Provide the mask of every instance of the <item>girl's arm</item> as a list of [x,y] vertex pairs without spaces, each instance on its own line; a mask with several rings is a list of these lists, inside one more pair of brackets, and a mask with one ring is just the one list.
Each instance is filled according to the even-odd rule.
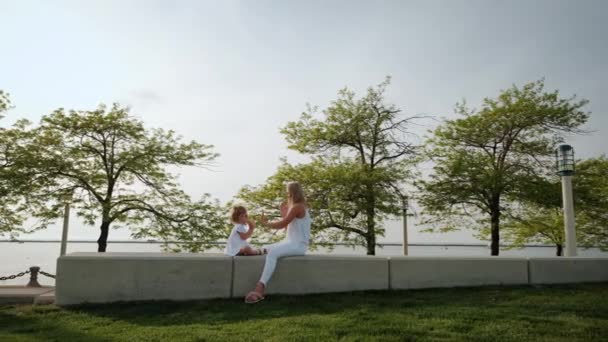
[[253,220],[249,219],[248,221],[249,229],[246,233],[237,232],[242,240],[246,240],[253,235],[253,234],[255,227],[255,223]]
[[280,206],[280,211],[282,219],[283,218],[285,218],[287,214],[289,209],[287,204],[286,202],[282,202]]
[[303,217],[305,214],[305,209],[303,205],[297,205],[297,206],[290,208],[285,217],[280,220],[272,222],[269,222],[263,214],[261,220],[263,225],[273,229],[283,229],[297,217]]

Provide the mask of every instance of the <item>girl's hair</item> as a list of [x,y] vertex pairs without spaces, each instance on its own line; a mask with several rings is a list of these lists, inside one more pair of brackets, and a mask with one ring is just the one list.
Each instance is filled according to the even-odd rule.
[[287,186],[287,191],[290,196],[289,197],[288,201],[288,205],[291,206],[297,203],[301,203],[305,204],[306,200],[301,186],[298,182],[288,182],[286,188]]
[[234,206],[232,209],[231,215],[231,219],[232,223],[238,223],[239,217],[247,212],[246,208],[243,206]]

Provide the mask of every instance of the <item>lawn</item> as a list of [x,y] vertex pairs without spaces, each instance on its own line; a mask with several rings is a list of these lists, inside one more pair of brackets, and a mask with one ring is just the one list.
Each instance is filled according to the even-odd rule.
[[254,306],[245,305],[239,300],[213,300],[209,301],[125,303],[60,308],[55,306],[0,306],[0,341],[264,341],[323,341],[340,340],[349,341],[468,340],[491,341],[537,341],[608,340],[608,284],[587,284],[583,285],[540,287],[497,287],[349,293],[308,296],[273,296]]

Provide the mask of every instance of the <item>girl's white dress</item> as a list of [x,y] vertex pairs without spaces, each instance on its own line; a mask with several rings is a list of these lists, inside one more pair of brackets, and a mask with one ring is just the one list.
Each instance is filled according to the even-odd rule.
[[249,246],[247,240],[243,240],[237,232],[243,233],[247,233],[250,229],[247,224],[235,224],[228,239],[226,243],[225,254],[229,256],[234,256],[238,254],[241,248]]

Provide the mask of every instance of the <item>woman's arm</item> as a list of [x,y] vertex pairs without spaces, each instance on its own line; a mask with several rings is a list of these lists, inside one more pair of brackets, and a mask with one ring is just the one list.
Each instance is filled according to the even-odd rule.
[[249,219],[248,220],[249,230],[245,233],[237,232],[239,235],[241,239],[246,240],[253,235],[253,234],[255,227],[255,223],[253,220]]
[[262,224],[270,228],[275,229],[283,229],[297,217],[303,217],[305,213],[305,209],[303,205],[298,205],[289,209],[286,215],[280,220],[272,222],[268,222],[264,215],[262,218]]

